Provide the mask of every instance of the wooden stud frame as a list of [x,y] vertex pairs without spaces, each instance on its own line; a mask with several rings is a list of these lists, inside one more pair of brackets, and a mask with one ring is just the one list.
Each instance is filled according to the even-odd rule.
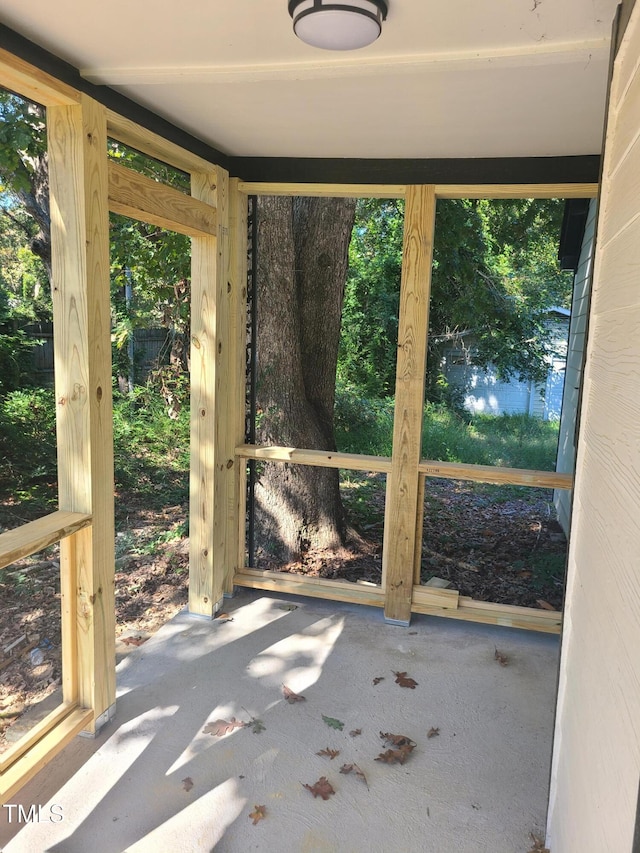
[[[429,476],[571,488],[568,475],[452,464],[419,459],[420,431],[430,266],[436,198],[592,197],[598,191],[595,184],[434,186],[253,183],[229,178],[228,172],[104,107],[85,94],[0,49],[0,85],[47,107],[48,118],[54,283],[55,352],[60,511],[0,537],[0,566],[61,540],[63,703],[0,760],[0,795],[8,798],[83,728],[93,732],[113,713],[115,698],[114,524],[108,233],[108,209],[192,236],[192,377],[190,515],[190,611],[211,618],[235,584],[382,606],[388,619],[407,625],[412,611],[552,632],[560,631],[560,614],[474,601],[451,591],[415,585],[416,522],[421,486]],[[246,203],[248,194],[266,194],[406,198],[407,210],[401,301],[397,410],[392,459],[291,448],[250,447],[243,444],[246,286]],[[244,475],[248,457],[384,472],[388,477],[383,586],[316,579],[292,580],[291,575],[256,572],[244,566]],[[125,169],[107,159],[107,135],[192,175],[190,196]]]
[[[308,578],[297,580],[287,573],[259,572],[246,567],[240,558],[234,584],[384,607],[386,620],[407,626],[413,612],[556,633],[561,630],[561,613],[476,601],[451,590],[433,589],[419,585],[419,563],[425,478],[431,477],[571,490],[574,477],[568,474],[455,463],[419,459],[426,360],[429,289],[436,203],[437,198],[576,198],[595,197],[597,184],[497,185],[443,185],[417,186],[256,183],[239,181],[239,189],[245,194],[399,198],[406,199],[405,234],[400,302],[397,379],[392,458],[274,446],[262,447],[240,444],[236,448],[236,458],[278,461],[317,466],[387,473],[382,587]],[[244,504],[237,516],[242,536],[244,529]]]

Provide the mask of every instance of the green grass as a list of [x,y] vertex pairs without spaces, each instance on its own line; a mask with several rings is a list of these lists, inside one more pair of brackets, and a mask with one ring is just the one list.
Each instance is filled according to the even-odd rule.
[[[534,418],[528,415],[476,416],[467,421],[443,405],[429,404],[425,405],[422,438],[422,457],[433,460],[543,470],[555,470],[558,438],[558,423]],[[394,402],[392,398],[373,400],[362,397],[354,388],[343,386],[338,389],[336,403],[336,438],[339,451],[391,457],[392,447]]]

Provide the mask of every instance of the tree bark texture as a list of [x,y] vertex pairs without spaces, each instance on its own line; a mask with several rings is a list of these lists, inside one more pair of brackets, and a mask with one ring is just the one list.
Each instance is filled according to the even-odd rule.
[[[337,360],[343,299],[348,263],[348,248],[355,215],[355,200],[311,198],[260,197],[258,204],[257,284],[257,443],[335,451],[333,420]],[[256,485],[256,526],[258,553],[278,563],[301,559],[307,552],[318,549],[336,551],[346,544],[348,531],[339,491],[339,472],[335,470],[271,462],[261,467]]]

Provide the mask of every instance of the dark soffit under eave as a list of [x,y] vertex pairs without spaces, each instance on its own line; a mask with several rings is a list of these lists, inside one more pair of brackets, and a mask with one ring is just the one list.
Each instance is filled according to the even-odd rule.
[[402,184],[543,184],[566,183],[597,183],[599,175],[600,155],[586,156],[437,159],[374,159],[264,158],[230,157],[231,174],[252,182],[280,182]]
[[54,77],[87,94],[107,107],[193,153],[228,170],[231,176],[254,182],[401,184],[529,184],[552,183],[593,183],[598,181],[600,155],[564,157],[435,159],[396,159],[236,157],[225,154],[132,100],[106,86],[98,86],[83,79],[78,69],[6,26],[0,23],[0,47],[12,53]]

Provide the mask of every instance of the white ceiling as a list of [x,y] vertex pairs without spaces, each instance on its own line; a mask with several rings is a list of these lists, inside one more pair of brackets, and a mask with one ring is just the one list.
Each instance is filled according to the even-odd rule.
[[595,154],[600,152],[611,27],[617,0],[389,0],[389,14],[378,42],[353,53],[333,53],[308,46],[294,38],[285,0],[0,0],[0,14],[5,24],[80,69],[89,81],[108,85],[224,152],[239,156],[393,158],[509,157]]

